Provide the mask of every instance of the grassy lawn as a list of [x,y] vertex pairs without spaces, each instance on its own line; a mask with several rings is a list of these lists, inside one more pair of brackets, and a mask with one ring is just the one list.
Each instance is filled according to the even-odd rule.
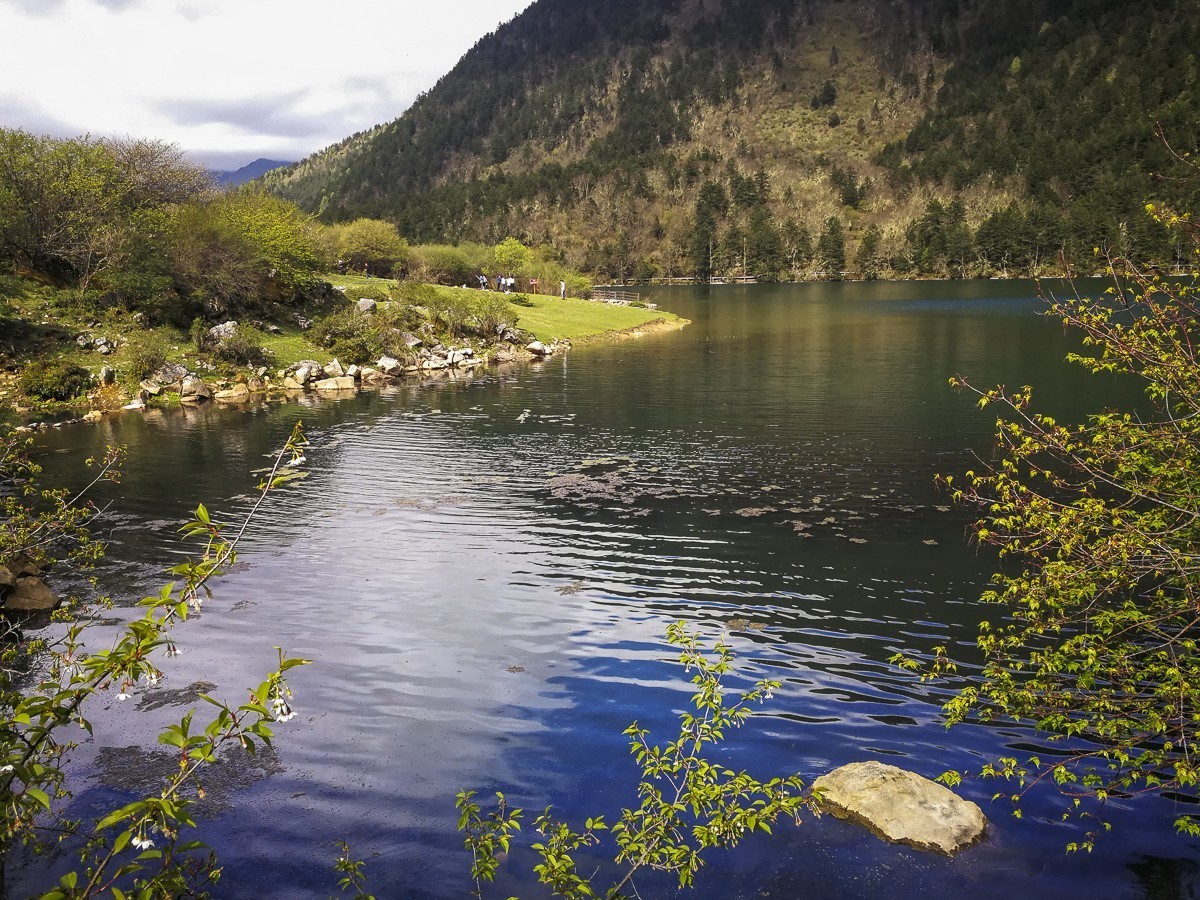
[[[533,305],[529,307],[513,304],[512,308],[517,316],[517,326],[543,341],[564,338],[574,341],[637,327],[656,320],[677,321],[678,317],[665,311],[623,307],[569,297],[564,300],[554,295],[523,294]],[[349,274],[330,274],[323,277],[336,286],[349,288],[373,286],[386,290],[399,284],[393,280]],[[476,296],[477,290],[435,285],[437,291]]]
[[575,340],[633,328],[657,320],[677,321],[678,317],[665,311],[615,306],[599,302],[570,298],[563,299],[545,295],[527,295],[533,307],[513,306],[518,316],[517,327],[532,333],[542,341],[560,338]]

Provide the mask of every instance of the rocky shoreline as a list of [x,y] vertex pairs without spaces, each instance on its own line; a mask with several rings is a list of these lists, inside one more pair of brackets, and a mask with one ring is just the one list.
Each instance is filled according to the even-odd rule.
[[141,381],[131,399],[115,385],[115,373],[105,366],[95,377],[100,390],[94,395],[107,401],[79,417],[18,425],[15,431],[27,433],[98,421],[108,414],[174,405],[197,405],[207,403],[226,405],[246,404],[271,398],[289,400],[307,397],[349,397],[362,390],[387,387],[415,377],[454,376],[473,372],[481,368],[544,360],[571,349],[573,342],[563,339],[547,342],[536,340],[526,342],[514,331],[484,352],[466,345],[448,346],[438,342],[428,348],[414,336],[410,345],[411,357],[405,361],[383,355],[372,366],[343,365],[336,357],[325,363],[315,360],[304,360],[273,372],[262,366],[235,378],[213,379],[177,363],[167,363],[149,378]]

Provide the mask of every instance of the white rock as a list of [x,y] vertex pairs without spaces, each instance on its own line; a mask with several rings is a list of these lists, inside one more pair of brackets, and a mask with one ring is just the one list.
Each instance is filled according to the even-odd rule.
[[351,391],[355,391],[355,382],[353,378],[346,376],[331,378],[316,381],[312,386],[319,392],[330,392]]
[[986,817],[975,803],[962,799],[945,787],[914,773],[876,761],[847,764],[815,780],[812,787],[822,795],[822,806],[837,816],[863,825],[883,840],[950,855],[977,843],[986,833]]

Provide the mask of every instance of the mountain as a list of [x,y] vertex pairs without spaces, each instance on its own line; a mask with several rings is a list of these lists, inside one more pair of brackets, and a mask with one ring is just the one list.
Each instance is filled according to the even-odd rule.
[[332,221],[364,216],[391,219],[411,241],[498,241],[509,235],[556,249],[564,261],[608,278],[753,274],[767,277],[846,268],[872,274],[984,274],[1094,267],[1096,246],[1164,265],[1177,261],[1182,251],[1143,211],[1147,201],[1188,210],[1196,201],[1196,179],[1174,158],[1200,145],[1199,17],[1191,0],[787,0],[537,0],[527,11],[482,40],[403,115],[265,177],[268,187]]
[[282,167],[292,165],[289,161],[272,160],[264,158],[259,158],[235,171],[223,171],[214,173],[216,182],[219,186],[230,187],[238,186],[260,178],[270,171]]

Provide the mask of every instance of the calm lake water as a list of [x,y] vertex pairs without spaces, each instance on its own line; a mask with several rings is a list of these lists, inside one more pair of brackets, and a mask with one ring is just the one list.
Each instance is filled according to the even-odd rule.
[[[960,282],[665,289],[652,298],[694,322],[682,332],[577,350],[539,365],[458,383],[412,384],[347,400],[239,411],[212,408],[116,417],[39,438],[48,471],[78,482],[81,461],[107,441],[129,446],[124,485],[103,533],[111,542],[102,582],[127,603],[158,587],[162,569],[187,552],[176,525],[200,501],[230,521],[247,511],[257,470],[302,417],[311,439],[308,481],[275,496],[249,535],[238,571],[218,583],[216,600],[178,633],[184,656],[162,664],[168,678],[135,701],[100,703],[96,742],[81,746],[75,815],[98,812],[152,788],[166,761],[152,750],[154,729],[185,711],[199,685],[237,703],[273,662],[276,645],[314,661],[292,677],[298,717],[279,731],[276,753],[223,765],[211,777],[201,834],[226,864],[219,896],[281,898],[333,895],[336,840],[348,839],[381,898],[466,897],[470,859],[454,830],[453,796],[460,786],[502,792],[532,812],[551,804],[572,821],[633,805],[637,771],[621,731],[635,719],[666,741],[691,688],[663,639],[667,623],[682,618],[709,637],[729,634],[747,677],[773,676],[784,686],[718,756],[761,777],[798,771],[807,781],[845,762],[877,758],[930,775],[1040,748],[1037,736],[1018,728],[943,727],[938,713],[949,686],[929,687],[888,664],[891,654],[951,644],[969,658],[993,557],[964,543],[967,518],[933,487],[934,473],[959,473],[990,452],[992,418],[946,385],[954,372],[980,383],[1037,384],[1039,403],[1060,416],[1100,407],[1108,386],[1060,363],[1071,344],[1057,323],[1041,317],[1032,282]],[[992,794],[1004,785],[967,781],[960,792],[980,803],[993,823],[986,843],[952,860],[889,845],[828,816],[753,839],[734,852],[714,852],[690,898],[1189,897],[1198,889],[1197,842],[1175,837],[1170,822],[1182,810],[1162,798],[1108,805],[1115,829],[1089,857],[1063,853],[1077,832],[1060,822],[1060,797],[1035,791],[1019,821]],[[543,896],[528,876],[532,855],[516,850],[490,897]],[[673,880],[647,875],[636,882],[644,898],[674,896]],[[16,874],[18,894],[40,883]]]

